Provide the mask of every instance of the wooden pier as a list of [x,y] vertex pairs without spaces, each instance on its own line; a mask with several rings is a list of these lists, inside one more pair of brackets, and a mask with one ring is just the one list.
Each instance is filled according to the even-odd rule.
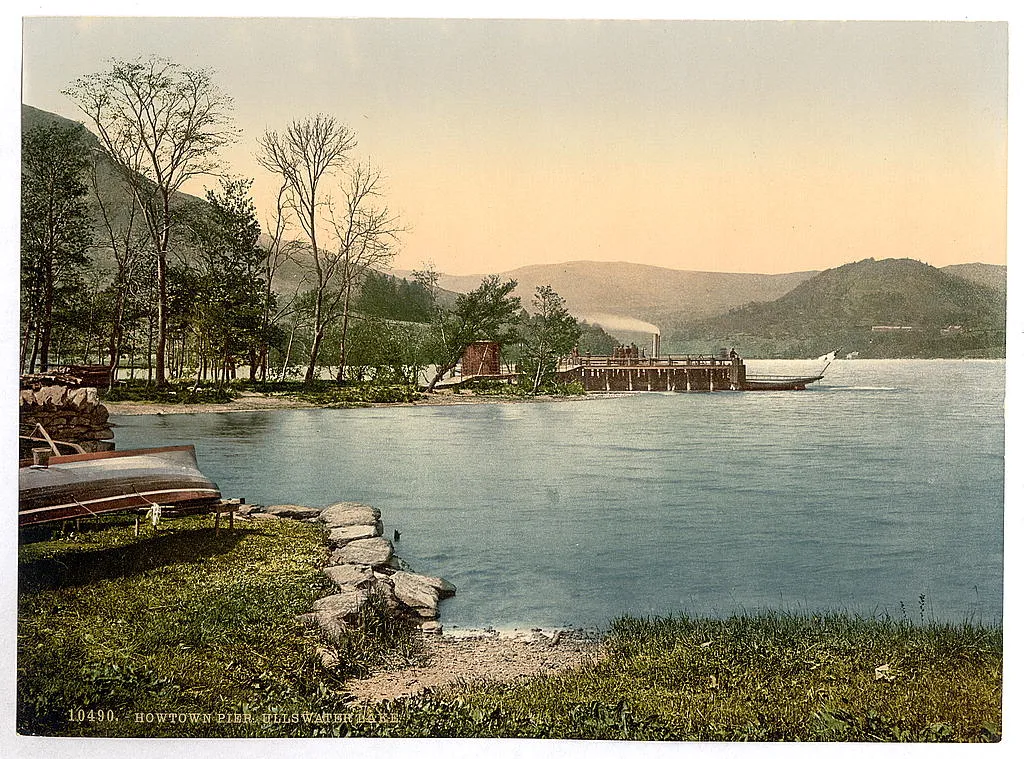
[[582,356],[569,358],[560,368],[559,378],[565,381],[579,381],[588,392],[621,392],[644,391],[679,392],[707,392],[744,389],[746,382],[746,368],[739,356],[680,355],[657,357],[643,357],[634,355],[614,356]]

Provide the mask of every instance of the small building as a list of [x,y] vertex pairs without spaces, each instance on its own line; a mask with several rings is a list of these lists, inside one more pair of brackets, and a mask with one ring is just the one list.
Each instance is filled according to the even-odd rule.
[[500,343],[493,341],[478,341],[469,344],[465,350],[461,362],[461,373],[463,378],[478,376],[496,376],[501,374]]

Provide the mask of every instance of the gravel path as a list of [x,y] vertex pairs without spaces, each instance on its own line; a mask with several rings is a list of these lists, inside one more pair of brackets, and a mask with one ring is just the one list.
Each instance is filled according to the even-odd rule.
[[350,681],[348,692],[360,702],[379,702],[417,694],[427,688],[431,689],[462,682],[487,681],[507,682],[539,675],[550,675],[560,670],[597,660],[600,645],[592,638],[571,633],[535,631],[521,633],[482,633],[462,635],[424,636],[423,655],[418,665],[392,671],[379,672],[366,679]]

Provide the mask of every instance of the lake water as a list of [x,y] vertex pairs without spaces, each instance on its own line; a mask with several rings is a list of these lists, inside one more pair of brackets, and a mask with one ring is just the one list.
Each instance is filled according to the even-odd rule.
[[[363,501],[381,508],[387,535],[401,531],[397,552],[421,572],[445,576],[459,588],[457,596],[441,606],[446,627],[603,626],[619,614],[649,615],[676,612],[719,615],[768,608],[798,611],[829,609],[889,614],[919,619],[919,596],[925,595],[925,618],[994,622],[1002,619],[1003,417],[1004,361],[858,361],[833,362],[825,380],[804,392],[683,394],[642,393],[569,402],[115,417],[118,448],[194,443],[202,469],[230,496],[256,503],[325,504],[341,500]],[[810,368],[807,362],[748,362],[752,371],[800,374]]]

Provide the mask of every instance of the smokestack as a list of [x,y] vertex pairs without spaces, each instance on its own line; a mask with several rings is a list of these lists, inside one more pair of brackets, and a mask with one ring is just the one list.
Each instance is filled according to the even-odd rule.
[[660,333],[656,332],[653,335],[652,358],[660,358]]

